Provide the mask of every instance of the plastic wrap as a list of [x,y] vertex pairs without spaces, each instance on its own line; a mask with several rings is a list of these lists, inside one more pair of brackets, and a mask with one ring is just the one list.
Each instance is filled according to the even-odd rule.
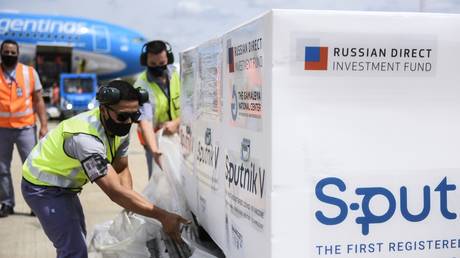
[[[180,245],[173,243],[169,237],[165,235],[161,229],[161,224],[157,220],[128,212],[122,211],[114,220],[96,225],[94,230],[88,239],[88,249],[92,257],[103,258],[143,258],[156,257],[160,258],[199,257],[207,258],[215,256],[209,254],[198,246],[195,242],[194,234],[190,228],[183,232],[183,237],[186,244]],[[191,220],[191,216],[187,209],[183,192],[181,188],[179,140],[178,135],[170,136],[160,136],[158,142],[163,154],[161,158],[163,169],[162,171],[155,163],[153,174],[148,184],[142,193],[144,196],[157,206],[161,208],[180,215]],[[170,248],[169,252],[165,251]]]

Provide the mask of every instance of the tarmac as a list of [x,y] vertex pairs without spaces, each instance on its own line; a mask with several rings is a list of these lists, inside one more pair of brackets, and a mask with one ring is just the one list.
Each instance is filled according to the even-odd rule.
[[[17,151],[15,147],[11,169],[15,193],[16,206],[15,207],[15,214],[4,218],[0,218],[0,258],[33,258],[56,257],[56,251],[49,239],[47,238],[42,229],[37,218],[30,216],[30,209],[25,202],[22,196],[20,185],[21,179],[22,165]],[[95,184],[88,183],[83,188],[83,190],[79,196],[82,204],[86,220],[86,224],[88,235],[93,231],[95,225],[114,219],[115,217],[122,209],[121,207],[111,201],[99,187]],[[144,151],[136,135],[136,126],[134,125],[131,130],[129,152],[129,165],[133,180],[134,190],[141,192],[147,184],[148,180],[147,165],[145,160]],[[58,124],[54,121],[49,121],[49,128],[50,130]]]

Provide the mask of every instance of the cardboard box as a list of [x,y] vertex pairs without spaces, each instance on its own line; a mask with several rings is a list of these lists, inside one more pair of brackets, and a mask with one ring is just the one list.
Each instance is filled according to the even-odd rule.
[[183,171],[189,205],[203,226],[228,257],[351,257],[453,258],[460,255],[460,103],[460,75],[458,63],[460,59],[460,16],[451,14],[273,10],[219,37],[181,53]]

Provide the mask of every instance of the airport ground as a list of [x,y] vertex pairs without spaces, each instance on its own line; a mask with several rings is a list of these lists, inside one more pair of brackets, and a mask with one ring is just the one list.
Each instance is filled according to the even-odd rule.
[[[55,249],[44,233],[36,217],[30,216],[30,209],[25,202],[20,191],[21,171],[22,166],[20,160],[17,150],[15,148],[11,167],[16,201],[15,214],[0,219],[0,258],[33,258],[56,257]],[[114,218],[122,209],[108,198],[96,184],[88,183],[84,188],[80,195],[80,199],[84,210],[88,234],[93,231],[95,225],[105,222]],[[144,188],[148,181],[146,164],[143,149],[138,140],[135,131],[135,125],[131,130],[131,143],[129,151],[129,162],[133,178],[134,189],[140,192]],[[51,121],[49,127],[54,128],[58,122]]]

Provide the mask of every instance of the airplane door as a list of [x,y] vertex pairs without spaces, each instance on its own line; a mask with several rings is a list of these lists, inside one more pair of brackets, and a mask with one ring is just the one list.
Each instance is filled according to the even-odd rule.
[[109,52],[110,50],[110,42],[109,33],[107,27],[103,26],[93,26],[93,48],[95,52]]

